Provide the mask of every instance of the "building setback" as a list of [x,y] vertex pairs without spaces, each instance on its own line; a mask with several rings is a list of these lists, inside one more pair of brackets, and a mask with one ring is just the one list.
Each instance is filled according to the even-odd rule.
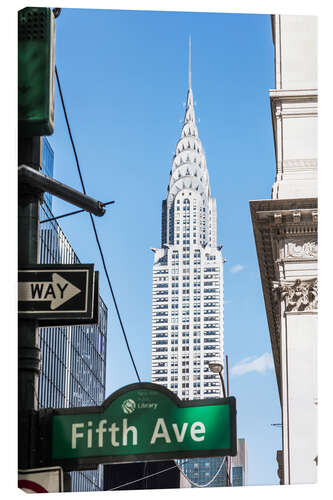
[[[38,402],[39,408],[63,408],[100,405],[105,400],[105,383],[107,320],[107,307],[99,296],[99,321],[97,325],[89,325],[46,327],[39,329],[39,347],[41,351],[41,373],[39,378],[38,395]],[[40,264],[76,264],[80,262],[69,242],[55,220],[49,222],[41,223],[40,238]],[[75,472],[71,473],[71,491],[94,491],[103,489],[103,471],[101,465],[97,470]],[[53,152],[47,140],[43,138],[43,173],[53,176]],[[53,217],[50,207],[52,202],[52,198],[49,194],[41,205],[41,221]]]
[[[184,122],[172,162],[166,199],[162,203],[162,225],[161,248],[151,248],[154,253],[153,276],[152,341],[152,381],[166,387],[175,393],[182,399],[198,399],[210,397],[221,397],[222,391],[218,374],[210,373],[208,365],[209,361],[215,358],[224,358],[223,307],[223,261],[221,253],[222,245],[217,244],[217,229],[216,200],[211,196],[211,192],[205,154],[196,125],[190,69],[189,74],[189,85]],[[204,474],[203,483],[211,479],[221,465],[222,458],[185,461],[183,466],[194,482],[198,482],[200,471]],[[220,476],[212,485],[219,485]]]
[[280,484],[314,483],[316,479],[318,458],[317,441],[317,202],[317,18],[310,16],[295,16],[273,15],[272,26],[275,57],[275,88],[270,93],[276,160],[276,176],[271,199],[250,202],[251,213],[276,373],[281,405],[283,450],[277,452]]

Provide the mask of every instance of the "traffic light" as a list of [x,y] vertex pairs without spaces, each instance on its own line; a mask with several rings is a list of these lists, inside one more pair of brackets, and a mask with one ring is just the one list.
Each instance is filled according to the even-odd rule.
[[18,12],[18,125],[20,137],[51,135],[54,129],[54,81],[55,59],[55,21],[54,16],[50,8],[27,7]]

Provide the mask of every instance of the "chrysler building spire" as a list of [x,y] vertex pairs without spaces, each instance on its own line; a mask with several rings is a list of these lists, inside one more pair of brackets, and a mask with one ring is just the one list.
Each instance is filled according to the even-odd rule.
[[189,89],[191,89],[191,34],[189,37]]
[[[209,205],[211,205],[209,176],[206,163],[206,156],[199,136],[195,117],[193,93],[191,85],[191,38],[189,38],[189,84],[184,121],[181,132],[181,136],[176,145],[176,151],[172,161],[172,167],[170,173],[167,199],[163,209],[162,220],[162,244],[171,244],[175,242],[174,226],[172,218],[170,215],[174,208],[174,204],[179,192],[185,189],[190,189],[200,197],[200,205],[202,205],[202,214],[209,211]],[[216,230],[215,213],[213,209],[213,222],[210,224],[203,224],[203,218],[200,217],[201,230],[198,238],[202,244],[212,243],[212,246],[216,245]]]
[[208,362],[211,357],[223,358],[223,263],[220,245],[217,244],[217,225],[216,200],[211,196],[210,185],[205,153],[199,136],[195,118],[191,74],[191,39],[189,39],[189,84],[185,114],[180,136],[172,160],[167,195],[162,204],[162,232],[160,249],[154,248],[153,287],[153,361],[152,381],[162,384],[175,392],[181,399],[201,398],[221,395],[220,380],[208,371]]
[[[223,261],[221,253],[221,246],[217,244],[217,225],[216,200],[211,196],[209,179],[205,153],[199,136],[195,118],[191,74],[191,38],[189,38],[188,93],[184,121],[171,166],[167,196],[162,202],[162,227],[161,248],[154,248],[153,281],[152,340],[152,381],[170,389],[182,399],[197,399],[209,397],[221,397],[221,386],[218,374],[211,373],[209,369],[209,361],[217,358],[224,359],[223,296]],[[204,458],[205,463],[209,461],[213,470],[217,470],[222,458]],[[190,460],[187,473],[191,477],[194,462]],[[198,466],[200,459],[195,459]]]

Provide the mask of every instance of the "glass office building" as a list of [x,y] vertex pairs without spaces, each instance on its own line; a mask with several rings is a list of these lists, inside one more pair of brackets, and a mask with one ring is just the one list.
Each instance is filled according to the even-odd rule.
[[244,467],[242,466],[235,466],[233,467],[232,468],[232,485],[235,486],[244,486],[245,482],[245,478]]
[[244,486],[248,485],[248,454],[247,443],[244,438],[237,438],[237,456],[232,457],[232,471],[231,469],[232,485],[235,486]]
[[[43,137],[42,146],[42,173],[43,173],[52,178],[53,178],[54,164],[54,153],[46,137]],[[49,192],[44,194],[44,199],[48,207],[52,212],[52,196]]]
[[185,474],[192,482],[191,487],[196,487],[196,485],[207,485],[207,487],[219,487],[227,485],[227,460],[223,457],[210,457],[208,458],[199,458],[188,460],[189,459],[179,460],[178,462]]
[[[105,398],[105,375],[106,353],[107,317],[107,308],[99,296],[99,321],[97,325],[90,325],[47,327],[39,329],[39,346],[41,350],[41,374],[39,379],[38,398],[40,408],[67,408],[71,407],[101,405]],[[46,195],[41,206],[40,245],[40,264],[75,264],[80,262],[78,258],[65,235],[56,221],[44,222],[42,221],[53,217],[50,206],[52,198]],[[71,473],[71,491],[94,491],[103,489],[103,470],[101,465],[97,470]],[[53,152],[48,142],[44,138],[42,172],[48,175],[53,174]]]

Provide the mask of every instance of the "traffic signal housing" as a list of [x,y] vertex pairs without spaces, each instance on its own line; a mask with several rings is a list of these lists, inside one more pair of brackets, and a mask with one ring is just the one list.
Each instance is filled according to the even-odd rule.
[[48,8],[27,7],[18,12],[18,127],[20,137],[51,135],[54,129],[54,83],[55,61],[55,20],[52,10]]

